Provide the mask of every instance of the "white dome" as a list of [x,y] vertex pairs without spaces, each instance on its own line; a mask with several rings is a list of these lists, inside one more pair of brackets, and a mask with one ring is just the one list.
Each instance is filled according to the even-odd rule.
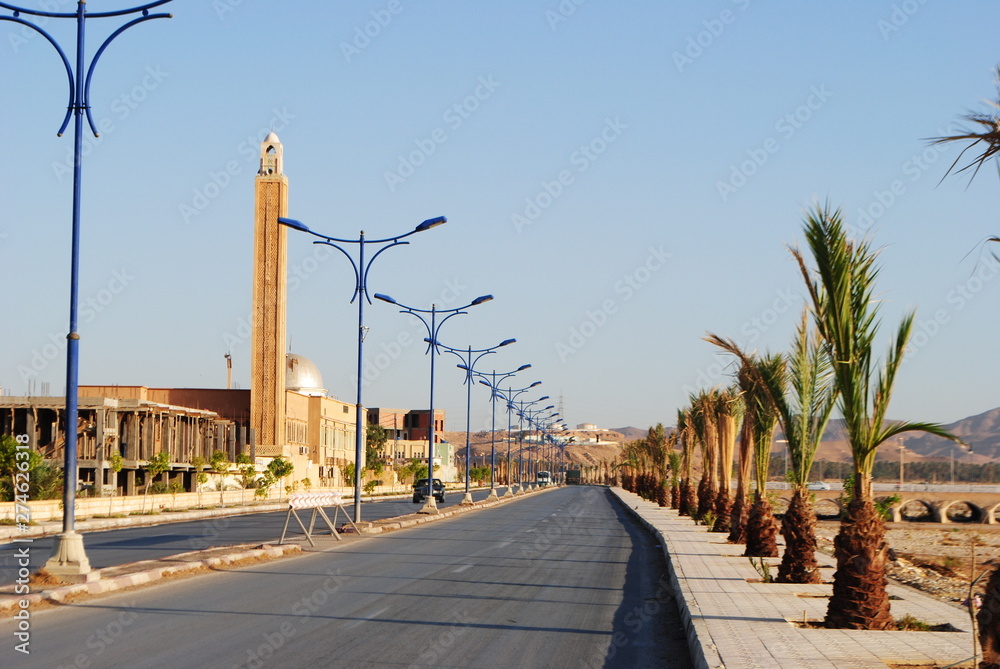
[[292,353],[288,353],[286,359],[285,388],[301,394],[312,396],[326,396],[327,392],[324,388],[321,374],[316,365],[306,357]]

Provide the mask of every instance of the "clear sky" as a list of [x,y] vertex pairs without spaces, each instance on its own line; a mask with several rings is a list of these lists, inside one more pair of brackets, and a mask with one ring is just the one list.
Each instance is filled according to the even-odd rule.
[[[393,237],[429,217],[446,215],[450,222],[382,255],[373,266],[369,287],[412,306],[453,308],[489,292],[495,299],[445,323],[439,339],[450,346],[484,348],[513,336],[519,342],[481,360],[478,369],[506,371],[530,363],[513,383],[544,382],[529,399],[548,394],[571,425],[590,421],[604,427],[670,425],[691,391],[730,381],[728,361],[701,339],[709,330],[760,350],[785,350],[803,305],[803,285],[786,247],[802,243],[802,213],[816,201],[828,201],[882,250],[879,289],[884,302],[884,347],[904,311],[917,309],[916,347],[899,376],[891,417],[949,422],[1000,406],[994,340],[1000,324],[1000,280],[980,242],[999,231],[1000,181],[991,167],[974,180],[942,176],[959,151],[927,144],[995,93],[997,3],[902,0],[837,2],[522,0],[499,2],[176,0],[165,7],[175,18],[132,27],[107,49],[94,73],[91,103],[103,136],[87,139],[84,175],[81,293],[81,383],[223,388],[226,352],[233,353],[235,382],[248,388],[254,174],[261,139],[273,129],[283,142],[292,217],[334,237]],[[0,21],[0,269],[0,386],[13,395],[48,382],[54,395],[65,391],[64,343],[68,312],[71,134],[56,138],[67,100],[66,77],[52,47],[11,23]],[[350,402],[355,397],[356,321],[350,265],[338,254],[318,259],[306,236],[290,232],[289,338],[292,349],[316,362],[332,395]],[[429,362],[412,319],[379,302],[368,308],[366,406],[427,407]],[[464,379],[450,356],[438,360],[435,403],[448,411],[448,430],[464,429]],[[489,427],[488,390],[473,390],[472,429]],[[106,18],[87,24],[91,51],[120,23]],[[71,48],[72,21],[51,21],[46,27]],[[94,13],[131,6],[117,0],[90,0]],[[74,1],[25,2],[73,11]]]

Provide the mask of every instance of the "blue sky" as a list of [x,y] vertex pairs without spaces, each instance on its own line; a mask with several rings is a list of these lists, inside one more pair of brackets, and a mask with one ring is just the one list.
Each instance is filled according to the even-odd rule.
[[[900,375],[890,416],[948,422],[1000,406],[989,342],[1000,325],[1000,282],[980,242],[1000,232],[997,173],[941,180],[959,149],[927,145],[995,93],[997,3],[984,2],[712,2],[563,0],[484,3],[395,0],[273,3],[256,0],[177,0],[164,7],[175,17],[130,28],[106,51],[94,75],[91,100],[103,137],[87,139],[84,175],[81,293],[81,383],[222,387],[226,352],[232,351],[236,383],[248,388],[253,196],[259,141],[273,129],[283,142],[292,216],[333,237],[392,237],[426,218],[446,214],[449,222],[378,258],[369,287],[412,306],[453,308],[489,292],[496,299],[446,323],[439,338],[453,347],[485,348],[513,336],[519,342],[481,360],[478,369],[504,371],[532,363],[513,383],[544,382],[538,389],[563,407],[567,422],[616,427],[671,423],[691,391],[730,381],[730,362],[701,339],[710,330],[754,349],[785,350],[800,315],[804,290],[786,247],[801,243],[802,215],[815,201],[828,201],[881,249],[884,347],[903,312],[918,310],[914,348]],[[0,21],[0,181],[2,185],[0,387],[22,395],[29,380],[63,393],[68,305],[71,136],[55,137],[67,100],[65,76],[50,45]],[[290,347],[317,362],[332,395],[354,400],[357,323],[350,266],[341,256],[317,257],[304,234],[288,238],[295,285],[288,298]],[[368,406],[425,407],[428,399],[428,363],[414,322],[378,301],[367,309]],[[436,405],[448,411],[448,429],[464,428],[465,392],[455,358],[438,362]],[[473,394],[472,429],[489,427],[488,392],[480,385]],[[92,49],[119,23],[95,19],[87,25]],[[72,44],[72,21],[47,26],[66,45]],[[125,8],[121,2],[91,0],[91,12]],[[51,0],[68,12],[75,2]]]

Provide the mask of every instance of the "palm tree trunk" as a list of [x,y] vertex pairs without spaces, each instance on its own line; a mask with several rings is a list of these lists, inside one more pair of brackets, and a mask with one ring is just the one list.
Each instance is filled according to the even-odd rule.
[[749,506],[743,494],[738,490],[737,495],[733,503],[730,518],[730,532],[728,538],[728,543],[738,544],[746,543],[747,529],[747,525],[749,518]]
[[778,529],[770,502],[758,490],[754,497],[754,501],[750,509],[746,525],[746,549],[743,556],[752,557],[778,557],[778,549],[776,537]]
[[785,548],[775,581],[782,583],[821,583],[821,578],[815,556],[816,546],[815,525],[816,519],[808,493],[801,488],[796,488],[791,501],[782,521],[781,532],[785,542]]
[[839,533],[834,541],[837,569],[834,579],[833,590],[824,623],[826,627],[871,630],[891,630],[895,628],[886,587],[887,546],[883,520],[876,511],[868,490],[867,477],[859,476],[856,484],[855,497],[849,505]]
[[707,477],[703,476],[699,483],[697,493],[697,501],[698,501],[696,518],[700,520],[707,512],[714,512],[715,499],[716,493]]
[[979,664],[979,669],[1000,669],[1000,567],[994,567],[986,586],[982,606],[977,615],[977,619],[979,630],[979,639],[982,650],[983,661]]
[[728,489],[720,489],[717,493],[715,500],[715,521],[711,531],[714,532],[724,532],[728,533],[730,530],[730,522],[732,510],[732,499]]

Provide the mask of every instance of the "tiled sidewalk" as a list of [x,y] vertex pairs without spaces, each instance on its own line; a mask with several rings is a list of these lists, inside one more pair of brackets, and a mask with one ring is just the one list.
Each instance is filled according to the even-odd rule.
[[[724,534],[706,532],[706,528],[623,489],[612,488],[613,493],[657,535],[666,553],[675,587],[681,595],[679,602],[696,667],[708,669],[884,669],[889,666],[942,667],[968,659],[964,666],[971,666],[972,646],[971,624],[967,611],[906,587],[889,584],[894,618],[909,614],[932,625],[948,623],[963,632],[884,632],[803,628],[792,621],[819,621],[825,616],[831,585],[764,584],[748,559],[741,556],[745,546],[727,544]],[[832,580],[834,563],[831,557],[818,552],[824,581]],[[775,574],[779,559],[768,559]]]

